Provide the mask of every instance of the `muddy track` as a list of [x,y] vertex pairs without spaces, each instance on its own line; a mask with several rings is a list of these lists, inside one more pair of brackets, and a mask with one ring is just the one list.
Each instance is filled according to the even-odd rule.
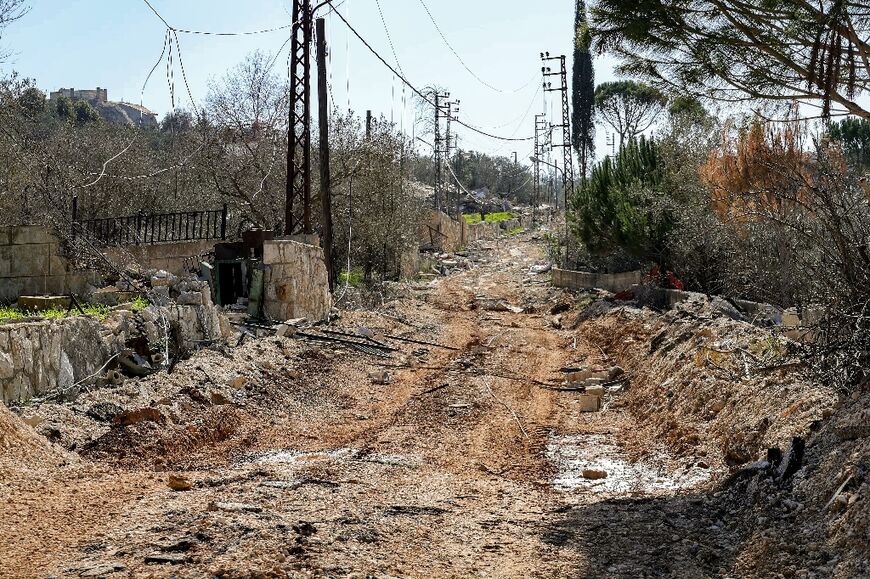
[[[606,460],[617,469],[627,464],[619,441],[633,432],[632,418],[616,408],[593,414],[580,412],[573,394],[549,390],[513,376],[547,382],[565,365],[605,363],[606,353],[547,323],[553,288],[527,274],[529,264],[543,256],[539,245],[520,238],[487,254],[489,262],[416,291],[395,303],[394,312],[420,326],[414,337],[446,343],[458,351],[404,344],[394,360],[382,361],[342,349],[268,338],[225,355],[203,353],[184,363],[172,380],[185,384],[159,384],[168,408],[166,421],[109,430],[89,444],[84,465],[23,473],[0,489],[0,524],[4,538],[1,577],[91,576],[178,577],[408,576],[470,577],[636,576],[636,566],[614,567],[611,561],[623,557],[633,564],[649,558],[653,575],[674,573],[674,563],[661,548],[683,535],[667,517],[673,503],[654,504],[663,495],[696,507],[653,476],[644,488],[571,481],[559,459],[589,451],[589,436],[605,437]],[[191,388],[207,391],[209,383],[234,383],[245,393],[244,401],[218,404],[191,394]],[[376,313],[348,313],[340,324],[348,330],[363,324],[396,333],[410,329]],[[518,304],[530,299],[541,306],[535,314],[492,311],[477,306],[476,296]],[[701,576],[718,564],[693,558],[684,576]],[[178,493],[166,487],[169,474],[184,476],[194,487]],[[388,366],[390,384],[376,384],[369,374]],[[627,466],[626,479],[638,475]]]

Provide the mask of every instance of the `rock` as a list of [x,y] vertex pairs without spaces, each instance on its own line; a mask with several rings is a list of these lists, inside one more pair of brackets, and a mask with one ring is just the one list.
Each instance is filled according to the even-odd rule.
[[786,480],[796,473],[801,468],[805,446],[805,441],[800,437],[794,437],[790,448],[783,458],[778,470],[778,478],[781,480]]
[[179,475],[169,474],[167,481],[167,486],[171,489],[175,491],[187,491],[193,489],[193,484],[190,480],[185,477]]
[[100,422],[110,422],[117,416],[123,412],[123,408],[116,404],[111,402],[101,402],[91,406],[86,413],[86,415]]
[[226,512],[246,512],[259,513],[263,511],[262,507],[255,505],[230,502],[211,502],[208,506],[208,511],[216,511],[218,510]]
[[231,404],[234,402],[222,393],[218,391],[210,391],[209,395],[211,403],[218,406]]
[[158,409],[149,407],[139,409],[126,411],[121,413],[114,417],[113,422],[114,425],[124,426],[136,424],[143,422],[161,422],[164,418]]
[[81,577],[98,577],[126,570],[125,565],[115,562],[110,563],[102,563],[84,570],[78,575]]
[[198,292],[187,291],[181,293],[177,299],[176,302],[180,305],[196,306],[203,305],[203,297],[202,293]]
[[174,565],[187,563],[190,559],[185,555],[181,554],[161,553],[157,553],[146,556],[144,560],[146,564],[170,564]]
[[231,387],[235,389],[241,389],[245,387],[248,382],[247,378],[243,376],[239,376],[230,382]]
[[188,551],[198,542],[196,538],[187,536],[158,545],[159,551],[166,552],[179,553]]
[[291,325],[286,323],[283,323],[278,326],[276,334],[279,337],[290,337],[294,336],[297,332],[297,327]]
[[391,384],[392,380],[392,376],[389,372],[385,371],[378,371],[370,373],[370,377],[373,383],[383,385],[387,385]]
[[597,480],[607,478],[608,474],[606,471],[597,469],[583,469],[582,474],[583,478],[591,480]]

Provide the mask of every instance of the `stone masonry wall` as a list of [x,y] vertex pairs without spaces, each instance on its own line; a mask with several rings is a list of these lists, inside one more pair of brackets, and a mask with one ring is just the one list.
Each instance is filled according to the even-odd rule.
[[289,240],[275,240],[264,243],[264,311],[271,318],[278,321],[300,318],[316,321],[325,319],[331,310],[332,302],[328,281],[328,275],[323,251],[320,247]]
[[68,262],[61,253],[60,240],[46,228],[34,226],[0,228],[0,303],[14,302],[20,295],[63,295],[71,292],[79,294],[86,292],[89,284],[94,284],[98,281],[95,273],[90,272],[72,271]]
[[[122,351],[130,337],[145,336],[151,347],[162,350],[166,342],[167,330],[175,351],[188,352],[203,342],[225,339],[233,332],[228,321],[212,303],[207,285],[203,282],[181,280],[172,285],[174,300],[159,305],[153,304],[136,313],[122,306],[113,310],[105,320],[84,316],[53,320],[40,320],[0,325],[0,394],[4,403],[25,401],[57,389],[67,389],[95,373],[114,355]],[[161,299],[161,294],[155,293],[151,299]]]
[[108,248],[107,255],[112,262],[123,266],[131,262],[139,265],[144,269],[153,269],[164,270],[177,275],[185,274],[185,265],[214,251],[216,241],[203,240],[151,245],[128,246],[121,248]]

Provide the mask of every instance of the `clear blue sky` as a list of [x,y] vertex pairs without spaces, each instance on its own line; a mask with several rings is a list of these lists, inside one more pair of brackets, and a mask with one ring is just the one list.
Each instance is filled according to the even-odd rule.
[[[487,88],[466,71],[440,38],[419,0],[379,0],[401,65],[411,82],[419,87],[434,84],[445,86],[462,101],[460,117],[467,122],[503,135],[527,136],[533,133],[534,113],[544,112],[543,94],[539,93],[540,51],[569,55],[572,48],[573,0],[532,3],[522,0],[426,0],[445,35],[469,67],[489,85],[507,90],[503,94]],[[3,67],[33,78],[46,91],[60,87],[107,88],[110,100],[140,101],[141,86],[162,50],[165,27],[141,0],[34,0],[30,14],[7,29],[1,44],[14,55]],[[399,122],[402,115],[401,83],[354,38],[349,37],[343,24],[334,15],[327,18],[328,36],[332,47],[331,74],[334,102],[363,113],[367,108]],[[223,32],[261,30],[290,23],[290,0],[152,0],[153,5],[174,27]],[[268,34],[230,37],[180,35],[183,59],[194,100],[204,100],[210,79],[217,78],[255,49],[275,54],[290,35],[284,30]],[[339,9],[366,39],[393,65],[393,56],[374,0],[346,0]],[[172,108],[164,60],[149,82],[144,94],[144,105],[162,115]],[[531,151],[532,144],[502,144],[461,130],[461,147],[508,155],[518,149],[521,159]],[[190,106],[176,58],[176,106]],[[606,59],[596,61],[597,82],[613,79],[612,62]],[[405,111],[408,133],[414,115],[407,90],[408,104]],[[275,68],[286,75],[286,47]],[[604,127],[599,129],[599,150],[604,148]]]

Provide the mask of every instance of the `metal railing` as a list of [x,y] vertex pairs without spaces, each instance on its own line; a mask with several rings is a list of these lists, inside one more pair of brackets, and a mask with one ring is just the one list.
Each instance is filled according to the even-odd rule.
[[77,220],[77,204],[73,203],[73,212],[74,234],[85,235],[91,239],[109,245],[147,245],[205,240],[226,240],[227,205],[218,210],[195,211],[172,213],[152,214],[140,213],[128,216]]

